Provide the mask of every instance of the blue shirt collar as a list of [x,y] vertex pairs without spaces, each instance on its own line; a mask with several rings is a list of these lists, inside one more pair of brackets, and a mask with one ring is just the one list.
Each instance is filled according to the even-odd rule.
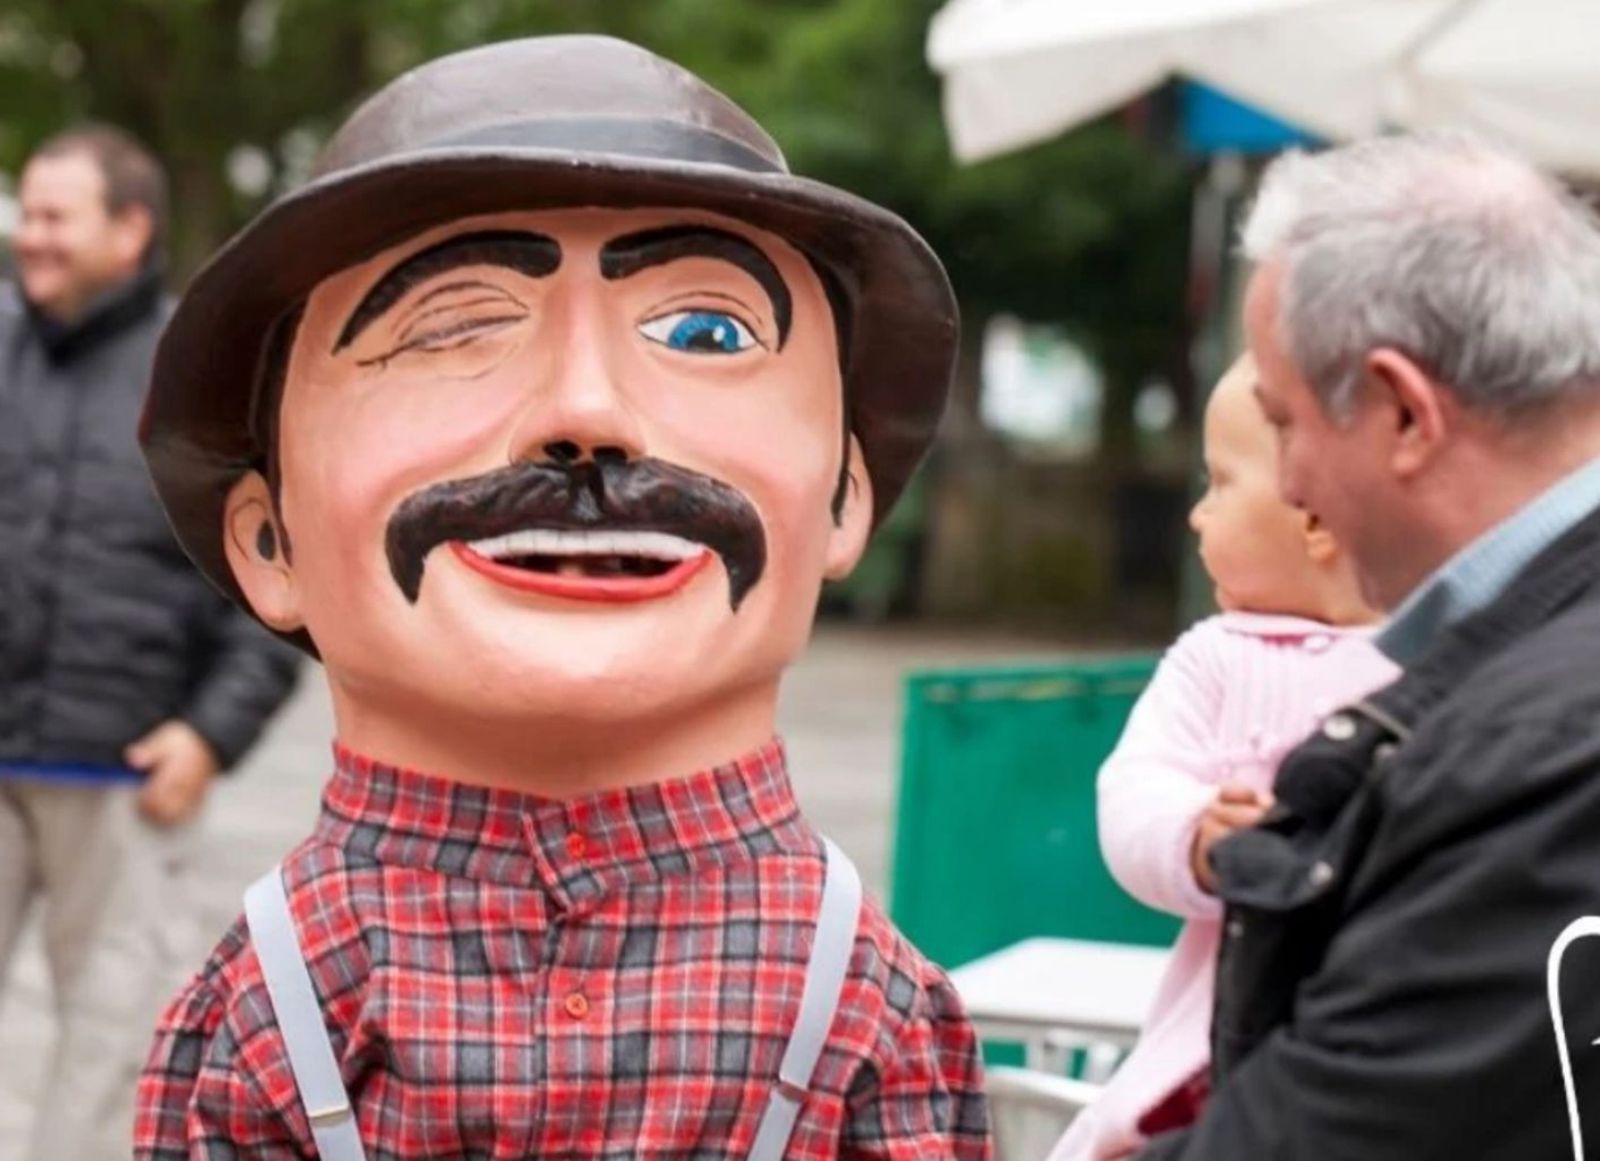
[[1600,459],[1596,459],[1558,482],[1527,505],[1467,545],[1415,589],[1395,611],[1376,642],[1381,651],[1402,667],[1414,661],[1439,633],[1492,603],[1531,561],[1600,505]]

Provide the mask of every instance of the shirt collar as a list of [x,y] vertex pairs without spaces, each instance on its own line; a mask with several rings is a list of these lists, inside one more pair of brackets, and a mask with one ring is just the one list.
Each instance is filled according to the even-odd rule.
[[1600,458],[1566,476],[1527,505],[1461,549],[1404,600],[1376,640],[1381,651],[1402,667],[1414,662],[1439,633],[1493,603],[1529,563],[1600,504]]
[[1298,640],[1309,638],[1329,639],[1345,636],[1358,637],[1371,636],[1377,631],[1373,624],[1339,625],[1319,621],[1291,614],[1269,614],[1232,610],[1218,613],[1218,622],[1225,631],[1239,635],[1270,639]]
[[561,802],[507,789],[481,787],[378,762],[336,745],[334,774],[325,788],[317,838],[340,847],[354,860],[404,866],[513,885],[542,885],[565,909],[635,884],[743,861],[757,854],[813,849],[793,795],[782,741],[776,740],[733,761],[679,779],[603,791]]

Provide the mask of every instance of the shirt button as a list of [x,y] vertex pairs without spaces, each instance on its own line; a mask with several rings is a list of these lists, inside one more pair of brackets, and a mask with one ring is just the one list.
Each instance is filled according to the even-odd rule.
[[581,1020],[588,1014],[590,1006],[586,996],[580,992],[575,991],[566,995],[564,1003],[564,1009],[570,1017]]
[[567,834],[565,842],[566,850],[569,856],[574,859],[581,859],[586,855],[588,848],[585,836],[580,833],[575,832]]
[[1332,638],[1325,634],[1311,634],[1304,639],[1303,644],[1308,651],[1315,653],[1325,652],[1332,645]]
[[1354,737],[1357,731],[1356,723],[1352,717],[1344,713],[1339,713],[1327,719],[1322,728],[1322,732],[1325,737],[1333,741],[1340,742],[1347,741]]

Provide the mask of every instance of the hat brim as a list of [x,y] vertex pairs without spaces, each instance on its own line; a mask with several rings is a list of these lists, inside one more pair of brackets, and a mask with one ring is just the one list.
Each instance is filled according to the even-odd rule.
[[691,208],[717,212],[784,238],[830,270],[852,313],[844,389],[852,429],[861,443],[875,498],[874,526],[887,514],[934,437],[947,397],[959,335],[955,301],[942,267],[921,238],[894,214],[839,189],[784,173],[753,173],[729,166],[548,150],[459,148],[419,151],[318,179],[269,207],[195,275],[159,343],[140,433],[153,481],[183,548],[214,584],[249,608],[226,560],[223,537],[225,496],[241,475],[262,463],[264,452],[251,428],[252,397],[267,336],[275,322],[329,276],[442,222],[497,212],[583,206]]

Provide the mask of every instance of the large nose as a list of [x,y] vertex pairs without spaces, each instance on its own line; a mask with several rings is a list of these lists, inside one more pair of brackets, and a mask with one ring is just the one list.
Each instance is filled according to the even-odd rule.
[[623,381],[624,355],[608,342],[603,312],[575,303],[569,318],[532,357],[538,361],[529,377],[526,397],[522,402],[511,431],[510,458],[513,462],[536,460],[570,464],[591,460],[640,458],[645,452],[642,424]]

